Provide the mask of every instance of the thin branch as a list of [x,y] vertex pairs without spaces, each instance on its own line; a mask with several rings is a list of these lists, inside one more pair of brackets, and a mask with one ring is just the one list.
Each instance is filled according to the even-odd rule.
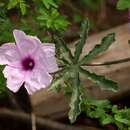
[[[64,124],[58,122],[43,118],[39,117],[37,117],[36,120],[37,125],[38,125],[44,128],[48,128],[58,130],[83,130],[87,129],[90,130],[88,129],[95,130],[102,130],[97,128],[91,127],[77,127]],[[10,110],[5,108],[0,108],[0,117],[3,117],[13,119],[17,119],[15,120],[24,122],[32,124],[31,123],[31,116],[30,114],[19,111]]]
[[[90,63],[81,65],[82,66],[101,66],[112,65],[119,64],[123,63],[130,62],[130,57],[121,59],[118,60],[108,61],[101,63],[96,63],[88,64]],[[59,65],[58,64],[59,68],[62,68],[66,66],[62,65]],[[59,71],[55,72],[56,73]]]
[[130,62],[130,57],[122,59],[112,61],[108,61],[103,63],[98,63],[88,64],[84,64],[81,66],[101,66],[110,65],[119,64],[123,63]]
[[[88,64],[90,63],[86,64],[82,64],[81,66],[101,66],[114,65],[123,63],[130,62],[130,57],[121,59],[118,60],[108,61],[101,63],[94,63]],[[50,74],[56,75],[54,74],[58,73],[62,71],[62,69],[59,69],[59,70],[53,73]],[[63,68],[66,66],[64,65],[59,65],[58,64],[59,68]]]
[[36,130],[36,117],[34,113],[32,111],[31,115],[32,123],[32,130]]

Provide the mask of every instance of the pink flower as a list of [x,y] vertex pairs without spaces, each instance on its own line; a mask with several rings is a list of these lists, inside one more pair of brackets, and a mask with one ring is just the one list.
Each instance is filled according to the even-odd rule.
[[7,43],[1,46],[0,49],[0,64],[2,65],[6,65],[6,66],[3,71],[4,77],[7,78],[7,86],[11,91],[16,92],[17,92],[24,82],[25,89],[26,88],[28,93],[31,94],[42,88],[44,88],[48,86],[51,82],[53,78],[52,77],[50,74],[58,70],[58,67],[56,63],[55,54],[55,48],[54,44],[48,43],[44,43],[43,45],[37,37],[35,37],[27,35],[23,32],[18,30],[14,30],[13,32],[16,43],[16,44],[11,43]]

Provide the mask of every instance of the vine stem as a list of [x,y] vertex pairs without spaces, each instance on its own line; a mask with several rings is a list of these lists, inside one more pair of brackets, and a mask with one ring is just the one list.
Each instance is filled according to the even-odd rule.
[[130,57],[126,58],[120,59],[119,60],[107,61],[102,63],[98,63],[86,64],[80,65],[83,66],[103,66],[110,65],[119,64],[123,63],[130,62]]
[[[117,60],[110,61],[106,61],[102,63],[89,63],[83,64],[80,66],[101,66],[114,65],[123,63],[130,62],[130,57],[126,58],[125,58]],[[58,65],[60,69],[57,71],[51,74],[55,75],[57,73],[62,71],[62,67],[63,68],[66,66],[64,65]]]
[[36,130],[36,117],[34,113],[32,111],[31,115],[32,123],[32,130]]

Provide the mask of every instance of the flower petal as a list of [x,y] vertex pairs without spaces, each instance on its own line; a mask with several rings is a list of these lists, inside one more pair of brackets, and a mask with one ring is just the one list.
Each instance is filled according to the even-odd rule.
[[51,43],[44,43],[42,46],[42,48],[45,54],[47,66],[48,72],[51,73],[56,72],[58,70],[58,66],[56,62],[55,53],[55,45]]
[[25,82],[25,87],[30,95],[31,94],[32,94],[38,90],[42,89],[40,88],[45,88],[46,87],[50,84],[52,80],[52,76],[50,75],[46,72],[44,71],[46,70],[40,69],[42,70],[37,69],[30,74]]
[[37,49],[39,49],[41,41],[40,43],[40,40],[36,37],[35,37],[27,35],[22,31],[18,30],[14,30],[13,32],[16,42],[17,47],[18,45],[19,50],[23,56],[37,52]]
[[0,48],[0,64],[3,65],[8,64],[8,65],[19,60],[20,58],[20,57],[19,53],[15,44],[11,43],[5,43],[7,44],[3,44]]
[[24,74],[21,70],[8,66],[6,66],[3,71],[4,77],[7,78],[7,86],[9,89],[10,90],[14,92],[17,92],[24,82]]

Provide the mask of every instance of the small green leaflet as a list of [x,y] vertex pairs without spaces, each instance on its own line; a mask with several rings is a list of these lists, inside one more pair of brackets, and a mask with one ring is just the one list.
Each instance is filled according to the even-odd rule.
[[8,4],[8,9],[12,9],[13,8],[18,4],[18,0],[10,0]]
[[117,9],[122,10],[129,9],[130,7],[130,0],[118,0],[117,7]]
[[60,76],[62,77],[56,77],[53,81],[51,85],[50,85],[48,90],[50,91],[51,90],[57,91],[57,93],[60,89],[61,88],[61,84],[63,84],[64,80],[64,76]]
[[19,6],[22,14],[23,16],[26,12],[26,5],[24,0],[10,0],[8,4],[8,8],[9,10],[17,6],[18,4]]
[[86,114],[92,118],[94,118],[99,119],[102,125],[107,125],[105,124],[113,123],[113,119],[111,115],[108,115],[106,111],[104,110],[106,109],[96,107],[94,108],[89,110],[89,108],[87,112],[86,110],[87,113]]
[[60,86],[64,84],[64,81],[68,79],[68,78],[72,75],[68,72],[69,68],[64,68],[66,69],[61,70],[59,73],[55,74],[55,77],[50,86],[48,90],[56,90],[56,91],[60,89]]
[[52,6],[56,8],[58,7],[55,1],[53,0],[42,0],[43,3],[48,10],[51,6]]
[[84,101],[84,106],[87,106],[85,107],[84,107],[83,111],[87,113],[86,114],[92,118],[94,118],[99,119],[102,125],[107,125],[105,124],[113,123],[113,119],[112,115],[110,115],[109,116],[108,111],[110,111],[111,107],[111,105],[109,101],[107,100],[97,100],[93,98],[86,98]]
[[20,0],[19,3],[20,9],[23,16],[26,12],[26,5],[24,0]]
[[83,23],[82,26],[81,30],[80,37],[81,40],[76,44],[75,50],[74,54],[75,52],[75,61],[76,63],[79,59],[80,55],[82,52],[84,46],[86,42],[87,36],[88,38],[89,26],[89,22],[87,18]]
[[112,105],[109,100],[97,100],[93,98],[88,98],[87,96],[87,98],[83,100],[84,107],[83,107],[82,111],[86,113],[86,115],[92,118],[95,118],[99,120],[102,125],[112,124],[116,124],[114,125],[117,126],[119,130],[129,130],[130,126],[130,109],[126,107],[123,109],[118,108],[118,106],[116,105]]
[[87,76],[87,78],[98,85],[104,90],[110,90],[114,92],[116,92],[118,89],[118,84],[115,82],[109,79],[106,79],[105,76],[101,76],[94,73],[92,73],[82,68],[80,68],[80,72]]
[[51,8],[49,9],[42,9],[38,12],[40,12],[40,16],[37,17],[37,19],[41,27],[43,27],[47,29],[50,29],[54,31],[60,31],[58,30],[62,31],[66,29],[68,27],[69,23],[66,18],[65,16],[60,15],[59,11],[57,11],[59,10],[55,8]]
[[68,54],[68,56],[72,62],[73,60],[73,56],[71,51],[67,45],[64,40],[61,39],[55,35],[54,38],[54,42],[55,40],[56,44],[58,44],[63,50],[64,51]]
[[130,126],[130,115],[129,117],[130,113],[130,109],[128,108],[129,109],[125,108],[121,110],[119,110],[117,111],[114,116],[115,120],[119,122],[127,125]]
[[100,44],[96,45],[88,54],[81,59],[80,64],[84,64],[92,59],[100,53],[101,53],[107,50],[111,44],[115,41],[115,33],[111,33],[109,34],[102,39]]

